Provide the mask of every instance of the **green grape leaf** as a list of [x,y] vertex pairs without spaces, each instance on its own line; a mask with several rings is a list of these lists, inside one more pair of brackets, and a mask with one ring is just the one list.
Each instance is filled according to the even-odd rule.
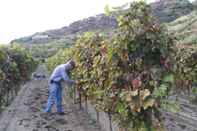
[[167,74],[169,75],[165,75],[165,77],[163,79],[164,82],[172,82],[170,83],[174,82],[174,75],[172,74]]

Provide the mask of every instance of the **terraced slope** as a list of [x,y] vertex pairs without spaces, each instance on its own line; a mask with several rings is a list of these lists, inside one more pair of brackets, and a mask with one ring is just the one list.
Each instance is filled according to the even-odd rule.
[[197,10],[194,10],[193,12],[185,16],[181,17],[174,21],[168,24],[168,28],[170,32],[176,36],[179,41],[179,43],[190,44],[197,44]]

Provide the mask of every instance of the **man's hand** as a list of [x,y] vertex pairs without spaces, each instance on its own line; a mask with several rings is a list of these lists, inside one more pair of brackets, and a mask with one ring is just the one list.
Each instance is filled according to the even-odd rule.
[[75,84],[78,85],[80,84],[80,81],[76,80],[75,79]]

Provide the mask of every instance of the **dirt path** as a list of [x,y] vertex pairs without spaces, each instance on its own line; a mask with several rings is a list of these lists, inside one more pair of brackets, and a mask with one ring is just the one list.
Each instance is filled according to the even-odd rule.
[[[96,125],[95,121],[91,120],[89,116],[83,111],[78,109],[78,107],[70,102],[66,100],[64,100],[64,107],[66,115],[62,116],[59,116],[59,115],[55,113],[55,110],[53,110],[54,113],[50,115],[43,113],[43,109],[46,103],[46,102],[48,95],[48,86],[47,81],[48,80],[45,79],[41,80],[32,80],[22,87],[21,92],[20,90],[19,94],[13,102],[8,108],[8,109],[4,111],[0,117],[0,131],[100,131],[100,129],[98,125]],[[41,67],[36,71],[44,74],[45,72],[43,67]]]

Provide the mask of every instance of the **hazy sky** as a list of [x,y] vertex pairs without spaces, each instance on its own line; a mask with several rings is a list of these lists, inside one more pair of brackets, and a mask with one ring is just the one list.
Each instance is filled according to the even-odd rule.
[[[45,30],[59,28],[67,25],[74,21],[94,15],[104,12],[104,8],[107,3],[111,6],[117,6],[133,0],[0,0],[0,43],[7,43],[16,38],[25,36],[30,35],[36,32],[45,31]],[[155,0],[148,0],[149,3]]]

